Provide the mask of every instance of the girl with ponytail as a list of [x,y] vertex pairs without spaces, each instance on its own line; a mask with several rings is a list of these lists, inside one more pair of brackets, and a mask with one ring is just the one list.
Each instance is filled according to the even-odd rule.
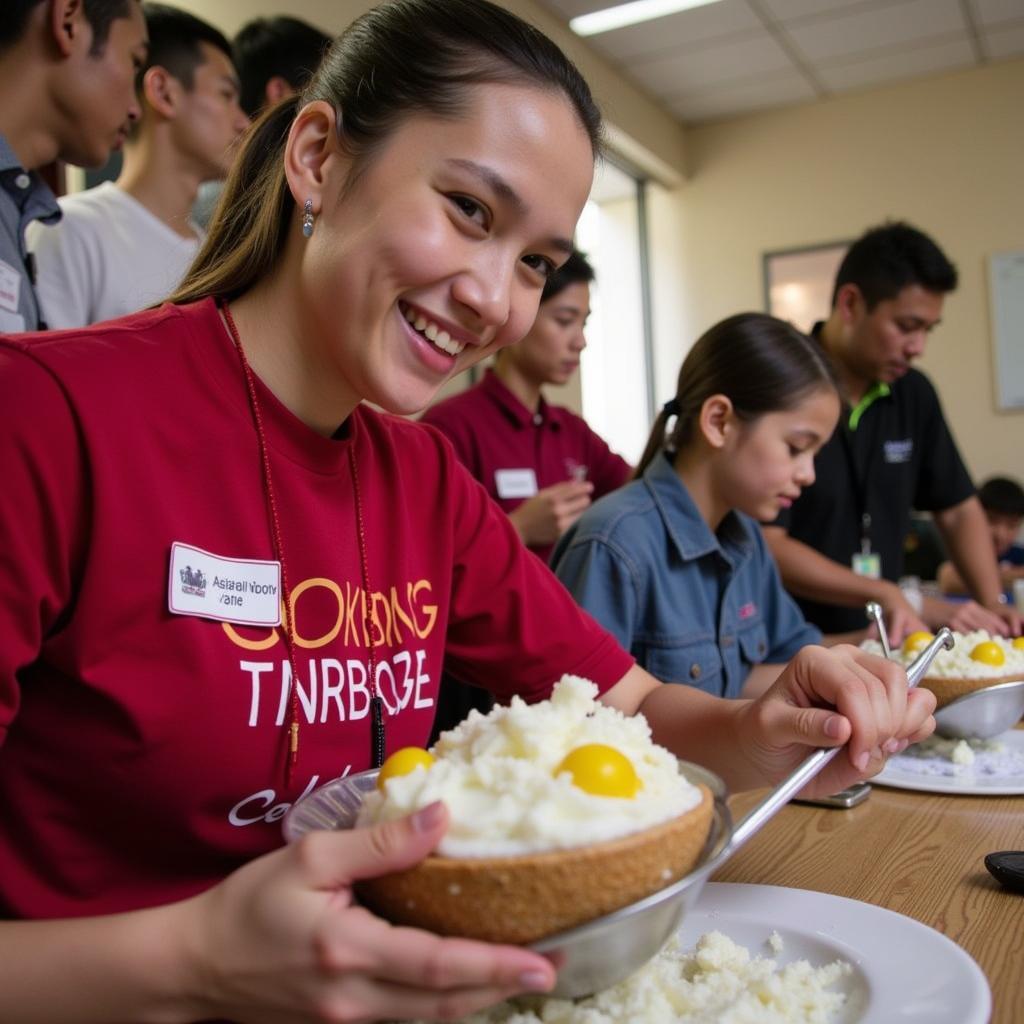
[[442,804],[372,829],[315,833],[284,847],[280,820],[295,802],[326,781],[380,764],[385,754],[428,741],[443,667],[502,698],[544,699],[565,672],[592,678],[606,701],[627,714],[643,709],[674,751],[719,769],[735,789],[783,777],[815,746],[849,744],[815,783],[828,793],[880,768],[883,746],[930,731],[928,696],[906,693],[900,670],[862,654],[811,656],[750,708],[658,683],[573,602],[434,430],[394,414],[421,410],[448,378],[526,334],[549,275],[565,261],[591,182],[601,123],[583,78],[550,40],[487,0],[395,0],[368,11],[336,42],[302,96],[271,111],[252,129],[195,264],[170,304],[85,330],[0,339],[0,637],[0,1021],[293,1021],[454,1020],[517,992],[550,990],[556,967],[538,953],[393,927],[353,900],[355,882],[409,868],[438,846],[449,820]]
[[578,602],[616,636],[644,668],[664,681],[686,684],[723,697],[754,696],[764,691],[802,646],[821,642],[820,633],[807,622],[784,590],[756,521],[770,521],[814,479],[813,457],[834,430],[839,411],[838,394],[829,366],[816,345],[787,324],[761,313],[736,314],[712,327],[695,344],[682,364],[675,396],[659,412],[632,484],[594,504],[562,540],[553,556],[553,569]]

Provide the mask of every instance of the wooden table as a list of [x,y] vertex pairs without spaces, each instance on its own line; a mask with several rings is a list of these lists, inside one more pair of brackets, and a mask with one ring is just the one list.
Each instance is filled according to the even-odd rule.
[[[936,929],[966,950],[986,973],[993,995],[993,1024],[1024,1023],[1024,895],[1001,888],[984,868],[984,854],[997,850],[1024,849],[1024,797],[964,797],[873,787],[870,797],[858,807],[843,810],[791,804],[784,808],[713,877],[712,881],[768,884],[830,893],[870,903],[904,914]],[[737,820],[765,794],[746,793],[732,798],[729,804]]]

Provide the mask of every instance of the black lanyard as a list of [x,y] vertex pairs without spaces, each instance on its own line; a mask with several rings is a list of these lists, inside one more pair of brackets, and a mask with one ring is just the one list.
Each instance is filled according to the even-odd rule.
[[[863,474],[859,470],[854,453],[852,439],[853,430],[848,425],[849,413],[839,427],[840,439],[847,461],[857,509],[859,513],[860,533],[860,553],[866,554],[871,552],[871,526],[872,520],[868,504],[871,470],[874,460],[874,452],[877,430],[876,422],[867,450]],[[860,429],[864,416],[870,409],[870,405],[862,411],[857,423]]]
[[24,255],[24,262],[31,290],[32,298],[35,308],[37,323],[36,329],[40,331],[47,331],[48,327],[44,320],[43,316],[42,307],[38,297],[38,292],[36,288],[37,282],[37,270],[34,255],[31,251],[27,251]]

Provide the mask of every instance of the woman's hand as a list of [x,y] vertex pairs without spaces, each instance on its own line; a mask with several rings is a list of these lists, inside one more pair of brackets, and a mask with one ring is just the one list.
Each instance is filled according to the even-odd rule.
[[194,937],[190,942],[190,975],[199,994],[197,1006],[203,1016],[227,1017],[240,1022],[279,1024],[316,1021],[361,1022],[400,1019],[454,1020],[522,991],[547,992],[555,982],[555,970],[545,958],[519,948],[437,936],[419,930],[392,926],[354,903],[351,885],[359,879],[383,875],[418,864],[436,845],[447,828],[447,811],[436,803],[411,817],[375,827],[344,832],[314,832],[296,843],[252,862],[191,902]]
[[805,647],[793,658],[770,689],[763,696],[740,709],[737,724],[739,750],[764,780],[780,781],[808,756],[812,748],[848,745],[848,750],[832,760],[803,792],[810,796],[828,795],[879,772],[887,757],[928,736],[934,729],[935,696],[924,689],[908,690],[905,671],[893,662],[843,644],[833,648]]

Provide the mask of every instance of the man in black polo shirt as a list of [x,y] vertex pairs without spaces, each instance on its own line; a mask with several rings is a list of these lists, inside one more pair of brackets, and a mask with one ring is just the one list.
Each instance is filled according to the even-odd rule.
[[[957,286],[956,270],[931,238],[904,223],[890,223],[871,230],[851,246],[838,271],[829,320],[816,325],[812,333],[832,359],[844,397],[844,410],[835,433],[815,459],[816,481],[765,533],[788,590],[797,598],[807,618],[828,634],[865,628],[864,604],[872,599],[882,605],[894,644],[913,631],[945,624],[962,631],[981,628],[1005,635],[1020,633],[1020,616],[1001,602],[999,576],[983,512],[929,379],[909,366],[924,350],[928,333],[939,323],[945,294]],[[925,597],[916,608],[895,583],[902,574],[904,541],[913,509],[931,511],[951,558],[976,600],[958,605]]]

